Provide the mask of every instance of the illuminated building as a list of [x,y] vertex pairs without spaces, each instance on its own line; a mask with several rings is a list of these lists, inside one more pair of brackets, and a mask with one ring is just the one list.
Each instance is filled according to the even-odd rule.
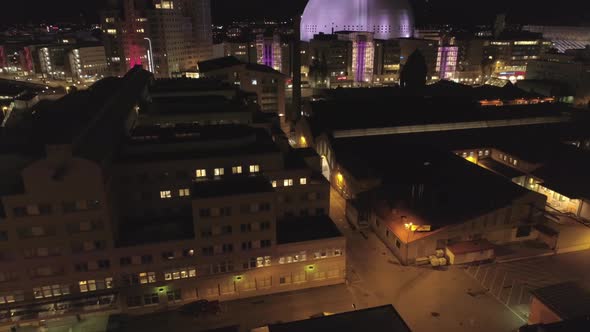
[[[135,68],[121,78],[111,77],[100,81],[87,91],[71,93],[54,103],[48,103],[37,109],[34,121],[36,148],[17,154],[11,150],[1,150],[2,156],[15,161],[11,171],[3,170],[0,225],[0,325],[5,326],[45,319],[102,311],[134,313],[163,310],[200,299],[227,300],[343,283],[346,275],[345,239],[328,216],[330,188],[326,180],[308,165],[319,165],[319,156],[278,146],[266,129],[237,125],[196,125],[192,124],[134,127],[150,100],[153,75],[139,68]],[[174,100],[199,105],[198,90],[183,91]],[[173,95],[175,86],[185,82],[158,82],[157,95],[169,88],[168,95]],[[210,101],[210,95],[201,96],[201,103]],[[227,90],[219,90],[222,99]]]
[[454,46],[442,46],[438,48],[438,54],[437,58],[436,71],[440,79],[445,79],[449,80],[455,78],[457,66],[458,47]]
[[492,67],[492,76],[509,80],[513,82],[526,78],[527,65],[529,61],[538,59],[547,51],[551,48],[552,42],[543,39],[537,34],[528,34],[518,34],[513,36],[509,34],[500,35],[499,38],[487,41],[484,45],[484,59],[490,63]]
[[528,63],[527,70],[527,80],[519,82],[519,86],[527,90],[532,89],[540,91],[544,91],[547,96],[553,96],[556,89],[552,88],[558,85],[563,85],[567,88],[558,90],[566,90],[567,94],[562,92],[562,96],[567,95],[565,102],[572,103],[584,107],[590,102],[590,48],[579,50],[568,49],[566,54],[545,54],[539,59],[533,60]]
[[210,2],[206,0],[125,0],[122,5],[115,3],[110,10],[102,11],[101,16],[104,43],[107,53],[107,60],[114,73],[122,74],[135,65],[141,65],[150,70],[158,77],[170,77],[177,73],[182,72],[196,68],[197,62],[212,57],[212,47],[210,17]]
[[404,66],[408,58],[414,51],[419,50],[425,59],[427,67],[427,77],[434,80],[438,79],[436,67],[437,63],[439,45],[437,41],[423,39],[411,38],[400,38],[399,40],[401,57],[400,58],[401,67]]
[[374,33],[374,39],[392,39],[402,37],[411,37],[413,33],[413,16],[408,2],[404,0],[389,1],[385,0],[312,0],[306,5],[301,22],[301,40],[306,41],[313,39],[314,35],[321,33],[331,34],[337,31],[347,31],[370,32]]
[[590,28],[586,26],[544,26],[526,25],[521,29],[528,31],[542,34],[544,39],[552,41],[554,47],[560,52],[564,52],[570,49],[581,49],[590,44]]
[[[319,86],[334,87],[352,86],[352,45],[350,40],[340,38],[337,34],[320,34],[315,35],[309,43],[309,72],[308,79],[312,87]],[[326,71],[323,73],[313,67],[317,67],[324,66]]]
[[401,52],[398,40],[375,40],[374,76],[373,84],[378,85],[396,85],[399,79],[400,63]]
[[257,63],[258,58],[257,53],[256,43],[249,41],[225,41],[218,44],[213,44],[213,54],[212,58],[219,58],[223,57],[232,56],[243,62],[248,63]]
[[271,34],[273,35],[259,34],[256,37],[256,41],[257,63],[263,65],[267,66],[274,69],[278,71],[282,71],[282,52],[280,35],[276,33]]

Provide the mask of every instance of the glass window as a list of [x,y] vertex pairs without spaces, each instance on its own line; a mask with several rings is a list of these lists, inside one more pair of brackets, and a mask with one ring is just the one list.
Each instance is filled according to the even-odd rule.
[[214,171],[214,176],[223,176],[224,174],[224,168],[215,168]]
[[235,174],[241,174],[242,172],[242,166],[235,166],[233,167],[232,168],[232,173]]
[[303,177],[304,178],[300,178],[300,185],[306,185],[307,183],[307,178]]
[[292,186],[293,184],[293,180],[291,179],[285,179],[284,181],[284,185],[285,187]]
[[249,168],[249,172],[252,173],[256,173],[260,172],[260,166],[258,165],[250,165]]
[[272,182],[271,180],[272,187],[275,188],[277,187],[277,182],[278,181],[274,180]]
[[168,199],[172,197],[171,195],[171,191],[169,190],[165,190],[167,191],[160,191],[160,195],[161,199]]
[[190,196],[190,189],[186,188],[182,189],[179,189],[179,196],[181,197],[185,197]]
[[206,169],[199,169],[197,170],[196,170],[195,174],[197,178],[203,178],[207,176]]

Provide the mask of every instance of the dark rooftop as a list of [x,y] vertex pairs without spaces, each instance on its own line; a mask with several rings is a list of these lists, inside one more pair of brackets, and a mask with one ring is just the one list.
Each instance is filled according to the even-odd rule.
[[329,238],[341,237],[342,235],[330,217],[326,215],[327,216],[312,216],[288,219],[277,222],[277,240],[278,244],[284,244],[298,242],[310,241]]
[[391,127],[433,124],[520,119],[536,117],[560,116],[570,108],[559,104],[550,104],[522,105],[495,107],[482,107],[477,103],[468,99],[452,97],[431,97],[427,98],[407,96],[375,96],[371,98],[342,98],[312,102],[307,111],[312,114],[307,120],[310,124],[313,135],[317,137],[320,133],[344,130]]
[[408,332],[411,330],[399,314],[392,305],[386,305],[384,306],[376,307],[353,311],[321,317],[286,323],[273,324],[269,325],[269,332],[323,332],[327,331],[350,332]]
[[484,158],[478,160],[478,164],[483,167],[495,173],[505,177],[509,179],[513,179],[520,176],[524,175],[524,173],[517,170],[517,169],[510,167],[491,158]]
[[237,87],[228,83],[213,79],[206,78],[194,79],[181,79],[157,79],[150,88],[150,92],[155,94],[162,93],[185,91],[194,92],[216,90],[237,90]]
[[[400,144],[374,145],[362,140],[357,141],[350,139],[345,143],[338,140],[334,147],[334,152],[340,165],[358,179],[380,179],[383,184],[375,194],[390,205],[405,204],[411,206],[412,210],[425,219],[435,228],[463,222],[468,219],[482,215],[496,209],[510,205],[514,199],[532,193],[504,178],[472,163],[450,152],[435,148],[430,145],[410,144]],[[385,145],[390,153],[384,153],[380,149]],[[384,211],[390,211],[393,206],[384,207]]]
[[249,70],[267,73],[271,73],[279,75],[283,75],[283,74],[270,67],[264,65],[251,63],[247,63],[243,62],[233,56],[225,57],[214,59],[199,62],[199,70],[204,73],[225,68],[229,68],[237,66],[245,66],[245,68]]
[[563,144],[552,149],[546,149],[546,162],[538,169],[533,172],[534,176],[539,178],[543,181],[542,185],[570,198],[590,198],[590,188],[588,184],[590,180],[590,151],[586,151],[570,145]]
[[590,285],[587,283],[565,282],[532,290],[531,293],[535,297],[558,315],[561,319],[571,319],[590,315]]
[[222,196],[234,196],[261,193],[273,192],[274,190],[268,179],[262,176],[256,176],[241,175],[237,176],[227,176],[220,180],[206,181],[198,181],[194,184],[191,192],[193,198],[198,199],[219,197]]
[[279,151],[269,135],[265,130],[242,125],[227,125],[209,126],[187,125],[177,126],[171,128],[149,127],[139,127],[133,133],[132,138],[122,150],[117,159],[122,162],[144,162],[170,160],[181,160],[205,158],[211,158],[217,156],[232,156],[236,158],[243,155],[254,154],[279,153]]
[[586,316],[578,318],[573,319],[569,319],[562,321],[553,323],[543,324],[527,325],[519,328],[518,332],[586,332],[590,331],[590,316]]

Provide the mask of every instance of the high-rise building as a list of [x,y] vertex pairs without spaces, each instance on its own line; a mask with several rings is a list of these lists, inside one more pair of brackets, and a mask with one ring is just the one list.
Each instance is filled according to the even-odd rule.
[[212,58],[212,31],[211,8],[211,0],[181,0],[182,4],[186,11],[184,15],[190,17],[193,30],[193,36],[195,44],[195,50],[197,62],[206,60]]
[[197,62],[210,58],[212,51],[210,16],[210,2],[206,0],[125,0],[123,6],[117,5],[114,9],[103,11],[102,16],[102,25],[109,64],[115,73],[121,74],[139,63],[158,77],[170,77],[177,73],[196,69]]

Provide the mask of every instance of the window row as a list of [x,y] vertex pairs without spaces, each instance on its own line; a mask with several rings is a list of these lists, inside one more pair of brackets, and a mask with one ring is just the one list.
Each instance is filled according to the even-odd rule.
[[112,277],[108,277],[103,279],[99,279],[83,280],[78,282],[80,292],[90,292],[98,290],[109,289],[113,288],[113,279]]
[[176,280],[180,279],[193,278],[197,276],[197,271],[195,267],[185,267],[183,268],[179,268],[172,270],[164,272],[164,279],[167,280]]
[[[197,179],[202,178],[206,178],[211,174],[215,177],[223,176],[226,172],[226,168],[213,168],[212,170],[202,169],[195,169],[195,176]],[[255,174],[260,172],[260,165],[255,164],[253,165],[249,165],[247,168],[250,174]],[[231,174],[243,174],[243,166],[232,166],[231,169]]]
[[[272,187],[275,188],[279,186],[279,184],[282,184],[283,187],[288,187],[293,186],[294,182],[293,179],[285,179],[283,180],[272,180],[271,183]],[[299,185],[306,185],[307,183],[307,178],[305,177],[301,177],[303,178],[299,178]]]
[[[215,207],[211,208],[200,208],[198,213],[200,218],[226,217],[232,216],[234,210],[230,207]],[[271,210],[271,204],[269,202],[245,204],[240,207],[240,213],[248,213],[267,212]]]
[[46,298],[56,297],[70,294],[70,286],[66,284],[55,284],[53,285],[49,285],[37,287],[33,287],[33,294],[35,299]]
[[[38,216],[49,215],[53,213],[53,206],[48,203],[42,203],[38,204],[30,204],[25,206],[13,207],[13,213],[15,217]],[[75,201],[70,201],[62,202],[61,206],[63,213],[69,213],[82,211],[93,210],[99,209],[101,205],[99,200],[77,200]]]
[[[212,226],[206,227],[201,228],[201,238],[207,238],[217,236],[229,235],[233,234],[234,230],[232,225],[216,225]],[[245,233],[261,231],[265,231],[271,229],[271,223],[267,221],[263,222],[246,223],[240,224],[240,232]]]
[[160,193],[160,198],[163,199],[169,199],[175,197],[189,197],[190,195],[190,189],[188,188],[181,188],[183,189],[178,189],[178,191],[166,190],[161,190]]
[[0,293],[0,305],[7,304],[24,301],[24,292],[22,291],[16,290],[18,291],[13,291],[2,293]]
[[[207,256],[217,255],[222,254],[226,254],[234,252],[234,244],[230,243],[224,244],[204,247],[201,249],[202,255]],[[241,251],[248,251],[254,249],[265,248],[269,248],[272,244],[272,240],[252,240],[248,241],[241,242]]]

